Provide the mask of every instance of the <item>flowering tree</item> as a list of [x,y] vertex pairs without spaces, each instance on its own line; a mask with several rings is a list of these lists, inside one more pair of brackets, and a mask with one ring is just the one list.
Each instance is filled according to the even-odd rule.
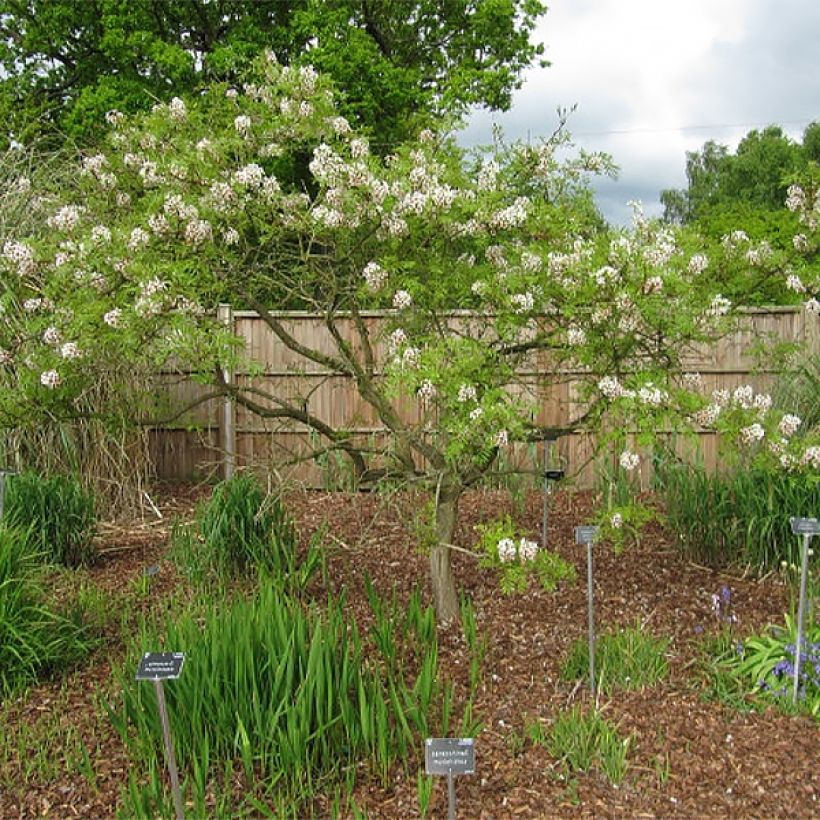
[[[194,366],[213,389],[204,398],[225,394],[261,417],[292,419],[310,426],[363,470],[368,449],[312,412],[308,396],[290,399],[223,382],[221,367],[241,357],[235,341],[211,317],[210,308],[227,294],[240,294],[287,348],[332,373],[348,377],[391,435],[381,455],[389,470],[436,491],[435,542],[430,554],[431,581],[439,619],[446,623],[458,617],[458,596],[449,556],[460,495],[489,470],[499,451],[515,440],[535,440],[614,419],[619,431],[634,427],[642,444],[661,426],[693,424],[711,405],[694,391],[696,378],[682,375],[682,357],[691,344],[713,338],[723,328],[732,306],[710,285],[708,258],[681,250],[672,229],[647,222],[637,211],[633,230],[607,236],[593,230],[583,208],[574,207],[586,172],[607,170],[607,159],[591,154],[560,163],[555,157],[561,135],[536,146],[498,146],[494,155],[469,161],[449,141],[427,131],[383,160],[370,153],[367,140],[338,114],[330,84],[310,68],[281,67],[270,54],[242,90],[218,85],[188,103],[177,97],[136,122],[111,111],[107,150],[85,158],[74,190],[38,194],[49,215],[45,231],[31,239],[8,239],[3,248],[2,418],[6,425],[31,412],[70,415],[103,369],[140,363]],[[525,365],[548,365],[556,382],[567,366],[585,373],[577,415],[560,428],[544,429],[533,422],[546,384],[526,385],[519,375]],[[331,345],[311,346],[295,338],[270,307],[271,294],[321,314]],[[389,310],[387,325],[375,332],[362,315],[370,307]],[[798,470],[806,452],[784,434],[782,450]],[[633,470],[639,459],[619,433],[620,468]],[[409,395],[419,410],[411,422],[397,408]],[[774,425],[783,421],[761,417],[753,423]]]

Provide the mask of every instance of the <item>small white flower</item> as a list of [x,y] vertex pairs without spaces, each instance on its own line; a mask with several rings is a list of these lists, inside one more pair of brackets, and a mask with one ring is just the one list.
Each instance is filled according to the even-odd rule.
[[44,332],[42,338],[43,342],[51,346],[56,346],[60,344],[61,340],[61,335],[58,329],[53,326],[49,326]]
[[103,318],[104,323],[113,328],[118,328],[121,324],[122,312],[118,307],[106,312]]
[[71,360],[79,358],[81,356],[81,352],[77,344],[73,342],[67,342],[61,346],[60,351],[62,358]]
[[409,308],[414,303],[411,294],[405,290],[397,290],[393,297],[393,304],[394,308],[401,310]]
[[534,560],[537,554],[539,548],[537,542],[523,538],[522,537],[519,542],[518,549],[519,556],[522,561],[528,562]]
[[500,561],[506,563],[514,561],[517,554],[516,545],[513,539],[509,538],[504,538],[499,540],[497,547],[498,556]]
[[169,114],[174,121],[183,121],[185,118],[187,113],[187,109],[184,101],[178,97],[173,97],[168,106]]
[[40,378],[40,384],[49,389],[55,389],[62,383],[62,379],[59,373],[56,370],[52,369],[41,373]]
[[476,389],[473,385],[463,384],[459,388],[457,398],[460,403],[465,403],[469,401],[475,401],[477,398],[477,393]]
[[795,433],[802,423],[802,420],[797,416],[793,414],[785,414],[782,418],[779,424],[779,431],[783,436],[788,438]]
[[509,435],[507,430],[501,430],[496,433],[494,440],[494,446],[499,448],[508,446],[509,442]]
[[239,115],[234,120],[234,128],[240,135],[245,136],[248,134],[251,128],[252,124],[251,118],[246,115]]
[[583,329],[576,326],[571,326],[567,332],[567,337],[569,345],[574,347],[582,345],[586,343],[587,337],[585,332]]
[[378,291],[385,283],[387,279],[387,273],[376,261],[370,261],[364,268],[362,274],[369,289],[373,291]]
[[476,421],[482,416],[484,412],[483,408],[479,406],[480,407],[476,407],[470,412],[469,417],[471,421]]
[[619,464],[625,471],[630,472],[637,468],[640,462],[640,456],[637,454],[628,450],[624,450],[619,457]]
[[747,445],[750,445],[760,441],[765,435],[765,430],[759,423],[755,423],[740,430],[740,437],[742,442]]
[[417,391],[417,395],[422,402],[427,402],[435,396],[435,388],[432,382],[428,378],[422,382]]
[[620,529],[623,524],[623,517],[621,513],[613,513],[610,518],[610,526],[614,529]]
[[132,230],[127,244],[130,250],[135,251],[146,245],[150,240],[150,234],[142,228],[138,227]]

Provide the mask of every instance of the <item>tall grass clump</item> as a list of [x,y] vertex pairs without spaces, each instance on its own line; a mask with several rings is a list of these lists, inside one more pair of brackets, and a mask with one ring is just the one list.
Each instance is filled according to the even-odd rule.
[[[417,751],[423,733],[431,730],[434,705],[439,699],[437,646],[434,639],[422,650],[416,670],[399,669],[389,656],[376,663],[365,659],[362,640],[342,600],[328,600],[325,606],[306,606],[264,577],[254,598],[208,603],[169,624],[163,638],[149,630],[141,637],[141,648],[161,646],[187,653],[182,676],[166,686],[171,725],[187,798],[201,815],[216,811],[265,810],[287,815],[305,816],[316,792],[329,793],[341,783],[350,790],[362,760],[385,779],[391,765]],[[121,708],[108,707],[113,723],[148,777],[148,787],[132,784],[125,798],[135,814],[163,812],[168,799],[160,778],[150,774],[162,771],[162,737],[153,687],[133,682],[133,663],[118,677],[124,693]],[[432,608],[428,614],[415,613],[423,623],[435,622]]]
[[42,591],[37,581],[38,563],[25,532],[0,524],[0,698],[4,698],[13,692],[79,660],[92,647],[92,642],[80,624],[52,610],[44,604]]
[[815,517],[820,506],[820,481],[816,475],[768,471],[760,468],[745,469],[739,468],[725,475],[707,473],[704,467],[669,463],[660,465],[658,480],[670,527],[678,534],[679,545],[691,559],[714,566],[749,565],[763,572],[777,569],[784,560],[789,564],[798,562],[799,542],[790,531],[790,516]]
[[32,471],[27,471],[7,479],[5,500],[4,517],[9,524],[27,531],[33,550],[46,562],[72,567],[91,564],[97,556],[93,540],[96,527],[94,496],[82,487],[78,479],[69,475],[55,475],[47,479]]
[[[292,574],[299,568],[297,531],[280,500],[265,494],[258,481],[252,474],[245,473],[220,483],[215,488],[211,498],[198,508],[195,524],[187,526],[177,526],[173,538],[174,552],[183,569],[196,580],[226,580],[263,572],[279,577]],[[306,559],[311,563],[305,570],[311,575],[320,559],[319,551],[311,548]]]
[[[602,692],[610,695],[614,689],[639,689],[653,685],[665,677],[668,670],[666,655],[670,640],[663,638],[657,638],[643,631],[639,625],[598,636],[595,646],[595,665],[599,678],[597,685]],[[588,642],[584,639],[575,642],[571,647],[566,660],[561,669],[561,677],[565,680],[580,680],[588,678],[589,668]]]

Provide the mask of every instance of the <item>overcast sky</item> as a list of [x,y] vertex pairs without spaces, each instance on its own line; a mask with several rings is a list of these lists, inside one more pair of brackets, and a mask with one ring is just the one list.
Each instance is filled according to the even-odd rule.
[[553,0],[533,39],[544,43],[551,67],[530,70],[508,113],[475,112],[458,140],[465,145],[490,143],[493,123],[500,124],[508,140],[549,135],[557,125],[556,107],[578,105],[568,124],[577,146],[610,153],[621,169],[618,182],[596,182],[597,201],[608,220],[625,225],[629,220],[628,200],[641,199],[648,215],[660,215],[659,192],[664,188],[685,186],[685,151],[699,149],[709,138],[733,147],[751,129],[779,123],[790,136],[799,139],[806,124],[820,118],[820,2],[816,0]]

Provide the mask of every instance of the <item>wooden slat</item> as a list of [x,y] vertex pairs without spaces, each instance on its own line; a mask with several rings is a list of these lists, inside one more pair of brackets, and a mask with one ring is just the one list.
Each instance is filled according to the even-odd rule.
[[[261,318],[249,312],[234,313],[235,332],[245,340],[247,353],[265,369],[261,378],[238,374],[235,379],[240,386],[252,385],[284,399],[305,398],[309,411],[332,426],[347,429],[365,440],[370,436],[383,440],[386,432],[375,411],[359,395],[352,380],[328,372],[324,365],[304,359],[284,346]],[[686,355],[687,369],[702,372],[706,391],[750,384],[758,391],[769,389],[777,377],[770,363],[756,361],[752,353],[760,339],[805,342],[809,350],[820,356],[820,332],[817,318],[790,307],[750,311],[741,316],[738,330],[710,347],[702,346]],[[156,474],[162,478],[187,479],[215,473],[221,457],[219,446],[220,402],[211,400],[191,410],[166,429],[152,430],[151,445]],[[313,461],[287,466],[283,464],[309,452],[310,443],[320,440],[291,420],[265,420],[238,406],[236,413],[237,462],[240,466],[275,467],[289,478],[318,488],[326,484],[322,466]],[[536,399],[538,424],[562,426],[583,411],[582,374],[567,372],[559,382],[541,375],[549,365],[548,357],[539,353],[522,366],[522,384],[511,389],[514,394]],[[336,357],[335,344],[321,316],[292,312],[275,314],[291,334],[306,345]],[[572,434],[559,441],[558,451],[580,487],[593,486],[597,468],[591,460],[594,442],[586,434]],[[178,374],[164,373],[157,376],[157,395],[166,407],[181,407],[206,393],[208,389]],[[363,317],[378,361],[384,359],[389,313],[370,313]],[[720,466],[716,438],[712,433],[701,432],[699,456],[710,470]],[[535,448],[517,444],[508,455],[507,462],[529,470],[540,465],[541,449],[537,448],[537,464],[532,462]],[[396,401],[397,412],[409,423],[418,424],[422,417],[421,407],[410,396]],[[361,342],[351,319],[336,320],[341,334],[359,352]],[[446,320],[453,328],[486,323],[486,318],[456,312]],[[678,452],[691,454],[692,447],[679,440]],[[273,408],[276,403],[260,398],[261,405]],[[642,481],[647,484],[651,475],[644,471]]]

